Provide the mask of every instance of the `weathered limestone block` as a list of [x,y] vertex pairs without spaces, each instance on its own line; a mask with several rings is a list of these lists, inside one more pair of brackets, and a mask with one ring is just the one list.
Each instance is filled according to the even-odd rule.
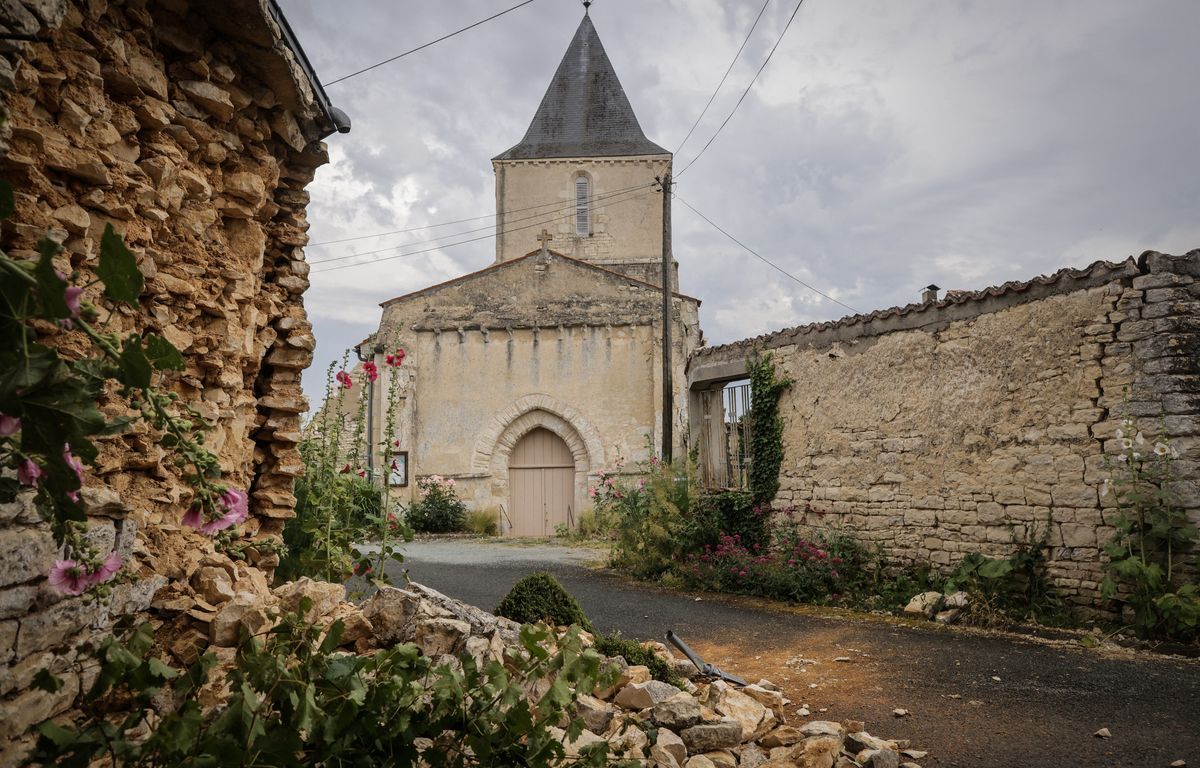
[[0,587],[27,582],[46,575],[53,564],[57,548],[48,527],[44,526],[11,528],[0,530]]
[[287,612],[299,611],[301,601],[306,598],[310,600],[312,604],[306,616],[310,621],[316,621],[328,616],[345,600],[346,593],[344,585],[335,583],[315,581],[308,577],[303,577],[298,580],[284,584],[274,590],[274,594],[279,600],[281,609]]

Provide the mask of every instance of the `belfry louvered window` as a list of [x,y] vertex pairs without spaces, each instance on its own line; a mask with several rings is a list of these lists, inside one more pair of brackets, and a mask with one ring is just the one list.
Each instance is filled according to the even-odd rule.
[[575,219],[576,235],[590,235],[590,212],[589,208],[590,198],[590,187],[589,180],[583,176],[578,176],[575,181]]

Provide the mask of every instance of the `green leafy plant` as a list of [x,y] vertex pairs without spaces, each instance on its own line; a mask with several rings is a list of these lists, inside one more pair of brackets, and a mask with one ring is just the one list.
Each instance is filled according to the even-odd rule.
[[1110,559],[1109,572],[1101,590],[1106,597],[1122,600],[1131,610],[1133,627],[1142,636],[1183,640],[1200,638],[1200,593],[1195,582],[1197,530],[1179,504],[1173,492],[1175,450],[1166,441],[1147,439],[1131,419],[1125,418],[1121,429],[1115,433],[1122,451],[1113,458],[1114,476],[1102,487],[1102,495],[1112,494],[1120,514],[1115,524],[1116,532],[1105,548]]
[[682,688],[683,681],[665,660],[635,640],[623,637],[619,632],[611,635],[600,635],[595,638],[595,650],[607,657],[623,657],[628,664],[646,666],[654,679]]
[[438,474],[426,477],[420,478],[417,482],[421,498],[411,504],[407,512],[407,521],[414,531],[425,533],[449,533],[465,530],[467,507],[458,497],[455,490],[456,482],[451,478],[444,478]]
[[[350,350],[327,368],[324,404],[299,448],[307,471],[296,483],[296,516],[285,525],[283,537],[288,549],[275,573],[279,582],[307,576],[343,582],[353,574],[388,584],[387,561],[403,562],[400,544],[413,538],[398,505],[394,503],[384,480],[387,473],[373,473],[364,468],[367,448],[365,439],[366,395],[358,397],[358,421],[352,438],[347,440],[346,420],[340,407],[344,389],[363,392],[379,378],[379,371],[373,363],[365,363],[356,376],[346,371]],[[389,378],[384,436],[394,434],[399,376],[394,373],[405,355],[399,351],[388,355],[386,366],[394,372]],[[377,448],[385,468],[395,459],[396,442],[385,437]],[[356,543],[369,540],[376,546],[368,552],[358,548]]]
[[770,504],[778,492],[780,472],[783,459],[783,421],[779,413],[779,398],[793,383],[791,379],[778,376],[771,353],[761,352],[747,361],[747,369],[750,377],[751,399],[750,413],[751,429],[749,471],[749,489],[755,504]]
[[[243,637],[232,668],[221,678],[212,675],[216,657],[208,653],[187,670],[176,670],[151,654],[153,639],[147,626],[106,638],[87,662],[99,666],[84,719],[77,726],[43,723],[33,760],[37,764],[85,768],[99,759],[116,765],[261,767],[365,765],[506,766],[610,765],[606,741],[583,748],[578,757],[568,757],[563,742],[575,739],[585,726],[573,713],[576,692],[614,683],[616,668],[604,667],[597,651],[584,648],[576,629],[556,640],[546,627],[522,626],[519,647],[508,650],[504,660],[481,664],[467,654],[456,664],[438,664],[409,644],[384,649],[372,655],[356,655],[336,650],[344,628],[340,620],[327,629],[304,622],[305,603],[298,613],[288,615],[264,637]],[[204,685],[217,686],[218,705],[206,710],[196,695]],[[38,680],[47,689],[62,683],[45,674]]]
[[1065,620],[1065,609],[1055,594],[1045,571],[1047,541],[1044,537],[1039,540],[1021,543],[1011,556],[1001,558],[987,558],[976,552],[967,554],[946,582],[943,590],[948,594],[960,591],[966,592],[970,599],[966,611],[971,622],[986,625],[1009,621],[1035,621],[1045,624],[1062,624]]
[[518,581],[494,610],[495,614],[523,623],[545,622],[554,626],[576,625],[590,632],[594,628],[578,603],[553,576],[545,572],[538,572],[525,577]]

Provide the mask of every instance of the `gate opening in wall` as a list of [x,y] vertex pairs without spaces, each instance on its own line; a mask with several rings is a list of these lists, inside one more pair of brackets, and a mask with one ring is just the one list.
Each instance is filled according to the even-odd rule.
[[748,380],[728,382],[722,386],[693,392],[693,406],[699,408],[700,420],[693,428],[698,428],[699,458],[699,474],[704,487],[715,490],[745,490],[749,485],[750,454],[749,449],[752,430],[751,407],[751,389]]

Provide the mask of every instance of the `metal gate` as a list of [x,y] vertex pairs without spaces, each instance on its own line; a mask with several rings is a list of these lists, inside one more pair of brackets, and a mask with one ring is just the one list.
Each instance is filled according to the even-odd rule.
[[508,535],[542,537],[553,535],[557,525],[573,525],[574,483],[575,466],[573,457],[565,442],[553,432],[543,428],[536,428],[521,439],[514,448],[509,458],[509,479],[511,498],[511,528]]

